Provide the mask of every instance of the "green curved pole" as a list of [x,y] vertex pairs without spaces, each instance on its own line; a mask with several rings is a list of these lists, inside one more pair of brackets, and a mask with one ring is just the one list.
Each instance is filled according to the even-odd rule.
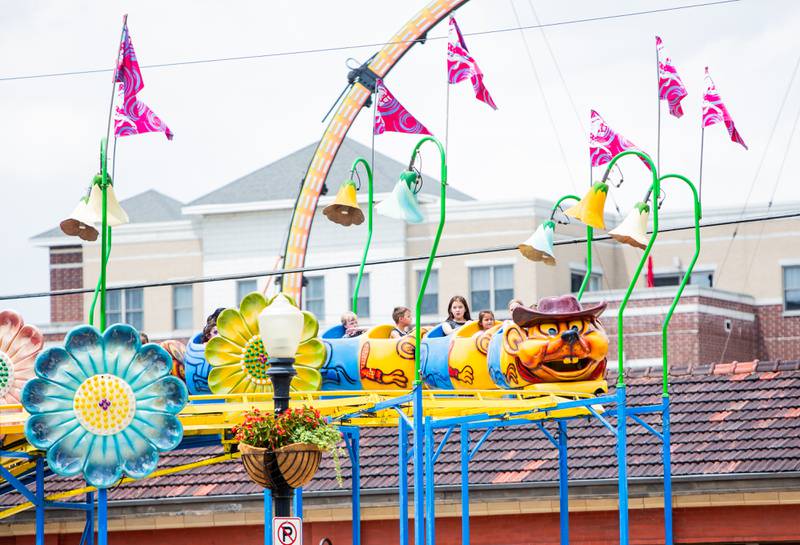
[[364,249],[362,259],[354,288],[352,303],[352,312],[357,315],[357,304],[359,291],[363,275],[364,268],[371,242],[373,231],[373,173],[370,164],[363,157],[357,157],[354,161],[351,167],[351,173],[354,173],[359,164],[363,165],[367,173],[368,181],[368,235]]
[[[659,178],[659,181],[672,178],[680,180],[684,182],[688,185],[692,192],[694,207],[695,233],[695,250],[693,256],[680,284],[676,294],[668,311],[665,317],[662,328],[662,371],[663,375],[662,390],[662,397],[669,397],[668,390],[668,327],[674,311],[687,284],[700,253],[701,246],[700,231],[701,205],[697,189],[691,181],[684,176],[677,174],[667,174]],[[657,208],[656,202],[653,208]]]
[[[624,311],[634,288],[638,280],[658,234],[658,206],[653,206],[653,231],[619,307],[617,320],[618,352],[618,376],[617,387],[624,387],[624,342],[623,338],[624,316]],[[603,182],[607,179],[611,170],[618,160],[629,155],[635,155],[640,157],[649,165],[653,179],[652,190],[656,196],[660,195],[660,183],[655,165],[647,153],[636,151],[625,151],[614,157],[609,163],[603,178]]]
[[[95,309],[100,293],[101,285],[101,278],[99,277],[94,291],[93,298],[89,313],[89,325],[94,325],[94,321]],[[106,259],[110,259],[110,252],[112,243],[111,238],[112,235],[110,226],[108,229],[107,240]]]
[[415,340],[416,344],[415,355],[415,385],[421,384],[420,375],[420,361],[421,331],[420,325],[421,321],[421,309],[423,299],[445,222],[446,212],[446,194],[447,176],[446,153],[443,146],[439,140],[432,136],[426,136],[419,141],[415,146],[412,152],[410,165],[412,164],[420,147],[425,143],[429,141],[437,145],[440,153],[440,162],[441,166],[440,175],[441,182],[440,201],[440,216],[436,234],[434,240],[423,278],[420,286],[415,309]]
[[[593,230],[592,226],[587,226],[587,247],[586,272],[576,298],[580,301],[589,283],[592,270],[592,252]],[[552,208],[550,219],[552,220],[556,211],[562,202],[569,199],[577,201],[580,201],[580,197],[570,194],[562,197],[557,201]]]
[[106,327],[106,273],[110,241],[108,235],[107,204],[107,189],[109,184],[107,170],[107,139],[104,137],[101,141],[101,171],[102,179],[101,183],[102,195],[102,228],[101,251],[100,290],[100,328],[103,332]]

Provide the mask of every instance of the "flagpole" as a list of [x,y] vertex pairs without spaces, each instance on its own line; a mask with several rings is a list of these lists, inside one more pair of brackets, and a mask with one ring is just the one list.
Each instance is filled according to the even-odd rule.
[[656,56],[657,86],[657,143],[656,164],[657,172],[661,172],[660,165],[660,151],[661,129],[661,108],[660,85],[660,77],[659,60],[658,45],[656,42]]
[[701,138],[700,161],[699,167],[698,188],[698,200],[702,203],[702,186],[703,168],[704,146],[704,131],[705,127],[701,119]]
[[450,87],[449,72],[448,70],[446,89],[446,113],[445,136],[445,142],[444,146],[445,150],[445,155],[446,157],[448,152],[449,134],[449,118],[450,96]]
[[[112,90],[107,123],[106,138],[108,138],[110,132],[114,101],[116,93],[117,71],[119,67],[119,62],[121,49],[118,45],[116,59],[112,75]],[[120,46],[121,46],[124,40],[127,22],[127,13],[123,17],[123,25],[120,37]]]

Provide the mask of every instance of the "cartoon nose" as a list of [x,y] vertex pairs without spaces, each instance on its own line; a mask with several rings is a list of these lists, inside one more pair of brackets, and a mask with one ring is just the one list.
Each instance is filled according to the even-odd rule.
[[579,339],[579,333],[573,329],[569,329],[563,332],[562,332],[561,336],[562,340],[570,345],[575,344]]

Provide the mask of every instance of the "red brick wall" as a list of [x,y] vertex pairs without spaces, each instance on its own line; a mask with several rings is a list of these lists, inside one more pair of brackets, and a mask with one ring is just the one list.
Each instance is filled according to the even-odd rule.
[[766,305],[757,307],[758,317],[760,328],[760,335],[758,344],[759,358],[763,360],[787,360],[800,358],[800,316],[783,316],[783,305]]
[[[83,288],[83,254],[81,245],[70,247],[55,247],[50,249],[50,290],[56,290]],[[50,318],[51,323],[78,322],[83,321],[83,296],[79,294],[53,297],[49,298],[51,307]]]
[[[737,506],[708,508],[685,508],[673,510],[675,543],[692,544],[731,543],[779,543],[800,541],[800,526],[797,522],[798,509],[797,505],[771,505],[767,506]],[[475,545],[547,545],[559,543],[559,518],[557,513],[471,517],[471,543]],[[139,545],[143,543],[154,545],[263,545],[263,526],[248,526],[204,527],[168,530],[114,532],[109,535],[109,543],[116,545]],[[608,545],[618,543],[618,513],[614,511],[600,512],[578,512],[570,514],[570,543],[574,545]],[[630,544],[635,545],[663,544],[663,513],[660,509],[630,510]],[[329,537],[334,545],[348,545],[352,543],[350,522],[305,523],[303,545],[317,545],[323,537]],[[399,543],[399,528],[397,520],[378,520],[362,522],[362,545],[393,545]],[[436,540],[438,545],[457,545],[461,543],[460,518],[443,518],[436,521]],[[47,534],[45,545],[78,545],[80,534]],[[0,538],[0,545],[34,544],[33,536]],[[409,533],[413,544],[413,521]]]

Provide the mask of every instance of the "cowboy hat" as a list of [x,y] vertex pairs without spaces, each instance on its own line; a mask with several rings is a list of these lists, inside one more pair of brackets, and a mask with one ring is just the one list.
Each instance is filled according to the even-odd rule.
[[583,307],[576,297],[568,295],[553,297],[546,297],[541,299],[535,308],[531,308],[520,305],[514,308],[512,312],[512,319],[519,326],[526,327],[538,323],[549,321],[566,321],[581,318],[597,318],[607,308],[607,302],[602,302],[591,306]]

